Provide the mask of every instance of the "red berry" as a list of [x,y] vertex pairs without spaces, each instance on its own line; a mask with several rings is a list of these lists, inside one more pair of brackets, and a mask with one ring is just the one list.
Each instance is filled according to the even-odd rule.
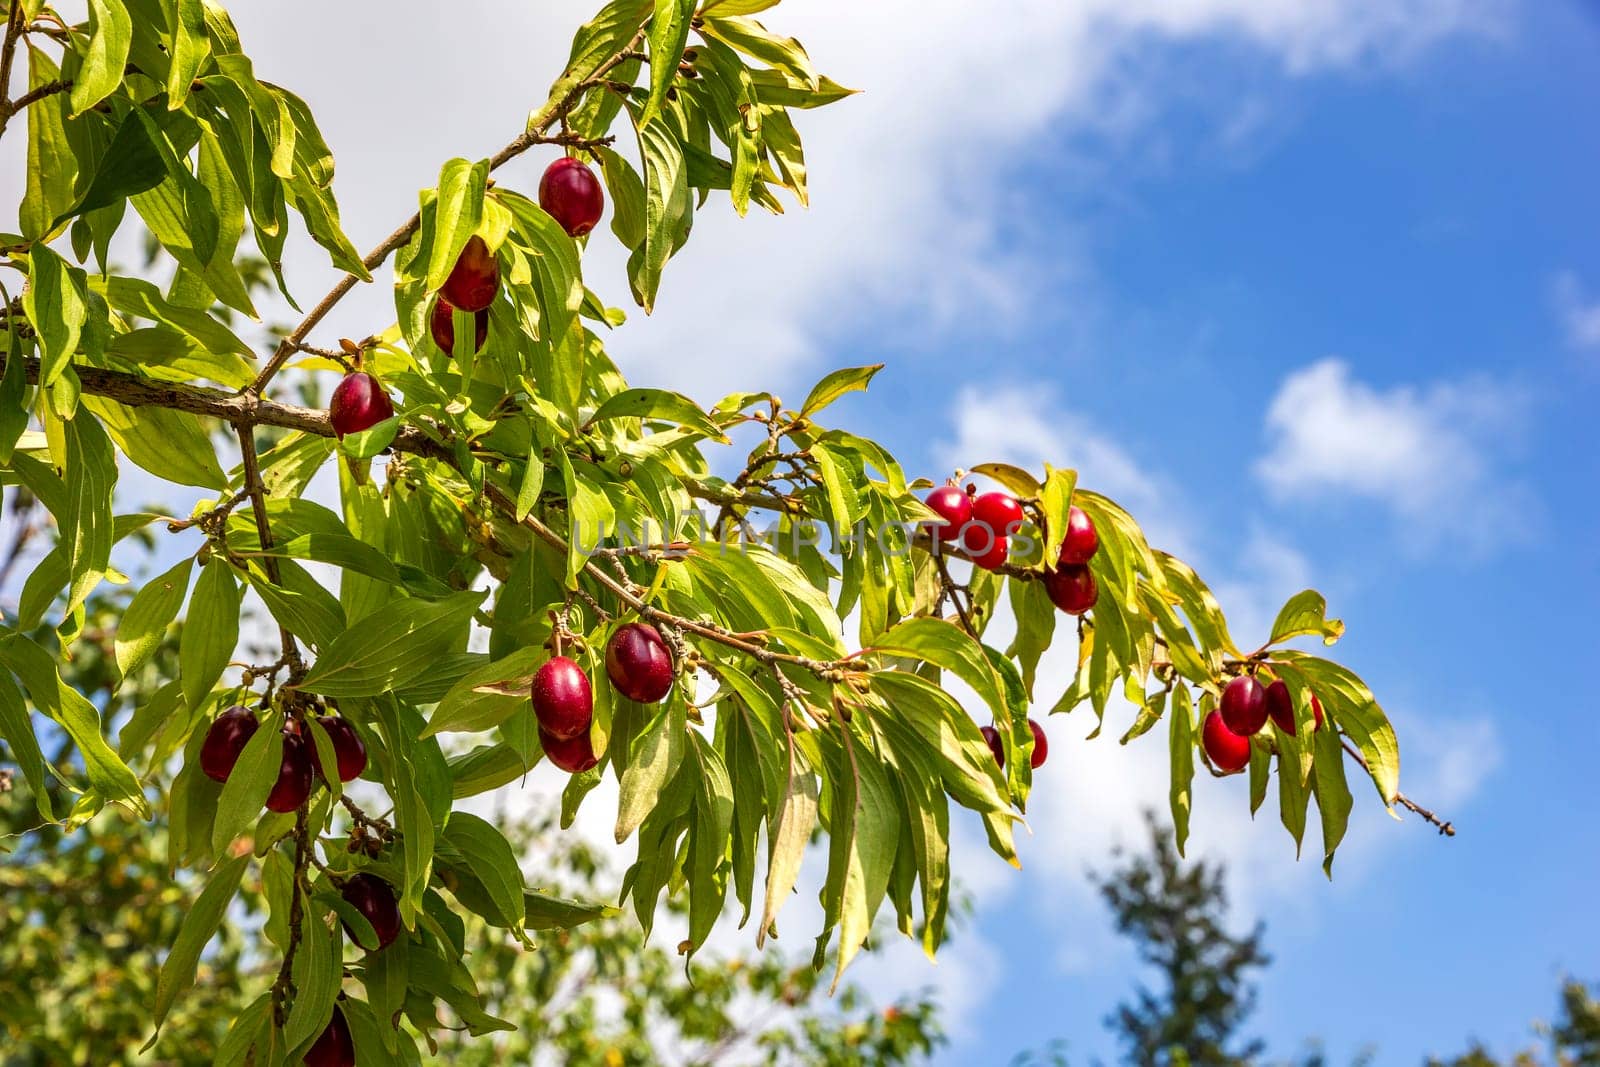
[[[447,355],[453,354],[455,338],[453,315],[454,307],[447,301],[441,297],[436,300],[430,319],[430,331],[433,342]],[[474,348],[481,351],[487,339],[489,323],[489,314],[487,309],[474,313]]]
[[989,492],[977,496],[972,503],[972,521],[986,526],[998,536],[1007,536],[1015,533],[1024,521],[1024,512],[1019,502],[1009,494],[1001,492]]
[[483,311],[493,303],[499,288],[499,266],[497,258],[480,236],[473,235],[467,242],[456,263],[440,290],[443,299],[456,308],[471,312]]
[[542,665],[536,674],[532,686],[532,704],[541,730],[559,739],[570,739],[588,732],[593,716],[592,690],[588,678],[576,662],[564,656],[556,656]]
[[1058,609],[1070,615],[1081,616],[1096,605],[1098,598],[1098,589],[1096,581],[1088,566],[1083,564],[1064,564],[1044,573],[1044,583],[1047,594]]
[[672,685],[674,673],[671,654],[656,627],[642,623],[631,623],[619,628],[608,642],[605,659],[607,674],[615,688],[629,699],[641,703],[654,703],[666,696]]
[[600,219],[604,204],[604,196],[600,181],[588,167],[570,156],[555,160],[546,170],[539,185],[539,205],[557,221],[568,234],[575,238],[590,232]]
[[330,1022],[305,1054],[303,1063],[308,1067],[355,1067],[356,1059],[352,1036],[342,1010],[336,1006]]
[[967,525],[962,537],[962,544],[976,567],[995,572],[1007,562],[1009,551],[1008,539],[1004,536],[992,536],[987,527],[974,524]]
[[982,726],[980,731],[993,756],[998,767],[1003,770],[1005,765],[1005,754],[1003,742],[997,729],[993,726]]
[[356,371],[346,375],[333,392],[328,411],[332,427],[340,438],[348,434],[364,431],[393,416],[394,410],[392,402],[377,379],[372,374]]
[[1029,718],[1029,727],[1033,737],[1033,746],[1031,758],[1031,767],[1037,769],[1045,763],[1048,755],[1048,741],[1041,726],[1035,721]]
[[342,782],[349,782],[359,778],[367,766],[368,758],[364,743],[350,722],[342,717],[334,716],[323,716],[318,721],[328,735],[334,748],[339,776]]
[[546,756],[556,767],[573,774],[588,770],[598,763],[589,733],[584,732],[567,739],[556,738],[541,727],[539,731],[540,742]]
[[266,802],[267,809],[276,812],[285,813],[294,811],[303,805],[311,793],[313,782],[313,764],[307,742],[300,734],[286,733],[283,740],[283,748],[279,774]]
[[945,542],[954,541],[972,518],[972,502],[970,497],[958,487],[947,486],[934,489],[925,500],[926,504],[946,521],[934,526],[932,532],[936,540]]
[[[1296,733],[1296,723],[1292,698],[1286,683],[1279,679],[1267,687],[1265,696],[1270,716],[1280,729],[1291,735]],[[1323,709],[1319,698],[1312,693],[1311,701],[1314,718],[1313,732],[1321,729],[1323,722]]]
[[1070,564],[1085,564],[1097,553],[1099,547],[1098,534],[1093,522],[1085,512],[1076,506],[1070,507],[1066,531],[1060,547],[1060,562]]
[[1251,745],[1248,737],[1242,736],[1229,729],[1220,712],[1213,711],[1207,717],[1203,726],[1203,746],[1208,757],[1214,766],[1227,773],[1234,773],[1243,769],[1249,762]]
[[1256,733],[1267,722],[1268,710],[1265,690],[1253,676],[1242,675],[1230,681],[1223,691],[1220,706],[1220,712],[1229,729],[1236,734],[1247,737]]
[[200,750],[200,768],[206,776],[218,782],[226,781],[244,748],[256,731],[259,725],[254,713],[241,706],[234,706],[219,714],[208,730]]
[[341,896],[366,919],[376,935],[379,949],[385,948],[397,938],[401,930],[401,917],[394,889],[388,882],[374,874],[363,872],[350,877],[341,888]]

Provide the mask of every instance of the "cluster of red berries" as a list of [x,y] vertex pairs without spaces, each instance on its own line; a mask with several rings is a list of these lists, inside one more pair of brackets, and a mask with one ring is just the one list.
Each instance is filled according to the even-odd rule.
[[[1033,746],[1029,765],[1036,770],[1045,763],[1048,753],[1047,739],[1040,725],[1030,717],[1028,723],[1033,739]],[[996,727],[991,725],[980,728],[982,735],[992,753],[998,767],[1003,770],[1005,765],[1005,753],[1002,739]]]
[[[541,666],[533,678],[531,697],[542,747],[553,764],[569,773],[578,773],[594,767],[598,761],[592,746],[593,695],[590,681],[581,667],[567,656],[557,655]],[[671,655],[657,628],[645,623],[631,623],[618,628],[606,646],[605,661],[607,675],[615,689],[625,697],[639,703],[656,703],[670,692],[675,672]]]
[[[1000,491],[975,495],[953,485],[936,488],[926,499],[926,504],[944,520],[933,528],[933,536],[940,544],[958,541],[975,565],[994,572],[1008,562],[1009,540],[1021,527],[1025,518],[1022,506],[1012,495]],[[1062,611],[1076,617],[1089,611],[1098,600],[1098,586],[1088,565],[1099,549],[1098,533],[1091,518],[1082,509],[1072,505],[1060,547],[1058,564],[1043,574],[1044,586],[1053,603]]]
[[[255,714],[245,707],[236,705],[219,714],[209,728],[201,747],[200,764],[203,774],[216,781],[224,782],[229,778],[243,750],[260,726]],[[284,728],[282,755],[278,776],[266,801],[267,810],[282,813],[297,810],[310,795],[314,782],[314,763],[311,743],[300,731],[297,724]],[[333,743],[339,777],[344,782],[352,781],[363,773],[367,764],[367,753],[363,742],[348,720],[337,716],[322,716],[318,721]]]
[[[1250,737],[1262,729],[1269,718],[1285,733],[1292,735],[1297,731],[1292,696],[1285,682],[1278,680],[1265,687],[1253,676],[1242,675],[1231,680],[1223,691],[1219,707],[1208,715],[1203,725],[1202,741],[1206,754],[1214,766],[1227,773],[1239,772],[1249,763],[1251,749]],[[1314,716],[1313,732],[1322,729],[1324,714],[1320,700],[1312,693],[1311,704]]]
[[[489,310],[500,290],[500,265],[497,257],[480,235],[471,235],[439,292],[429,317],[430,336],[441,351],[450,356],[455,346],[454,311],[458,309],[473,314],[474,348],[481,349],[488,338]],[[600,181],[589,168],[574,158],[564,157],[548,166],[538,188],[541,207],[574,239],[589,233],[600,219],[605,201]],[[367,430],[394,415],[393,403],[377,379],[369,373],[357,370],[347,374],[334,391],[329,407],[330,421],[338,437]]]

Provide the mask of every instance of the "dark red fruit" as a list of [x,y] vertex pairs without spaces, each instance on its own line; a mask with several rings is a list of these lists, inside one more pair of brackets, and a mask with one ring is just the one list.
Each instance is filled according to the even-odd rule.
[[226,781],[244,748],[258,728],[258,722],[253,712],[241,706],[233,706],[217,716],[208,730],[200,752],[200,767],[206,776],[218,782]]
[[1087,514],[1076,506],[1071,506],[1067,526],[1060,548],[1060,562],[1067,564],[1087,564],[1099,549],[1098,534],[1093,522]]
[[1242,736],[1229,729],[1220,712],[1214,710],[1207,717],[1203,726],[1203,747],[1212,764],[1220,770],[1229,773],[1240,771],[1248,764],[1250,756],[1250,742],[1248,737]]
[[604,202],[604,196],[600,181],[587,166],[570,156],[555,160],[546,170],[539,185],[539,205],[558,222],[569,235],[575,238],[589,233],[601,218]]
[[[1296,733],[1296,724],[1292,697],[1285,682],[1279,679],[1266,688],[1265,698],[1269,714],[1272,719],[1283,732],[1292,735]],[[1314,720],[1313,731],[1320,730],[1323,722],[1323,710],[1319,699],[1313,694],[1311,698]]]
[[947,542],[955,540],[972,517],[972,502],[970,497],[958,487],[947,486],[934,489],[925,500],[926,504],[946,521],[934,526],[931,531],[936,540]]
[[1028,725],[1033,736],[1033,747],[1031,757],[1031,767],[1036,769],[1045,763],[1048,753],[1048,741],[1041,726],[1031,718]]
[[556,656],[542,665],[536,674],[532,686],[532,704],[541,730],[559,739],[570,739],[588,732],[593,716],[592,690],[588,678],[576,662],[564,656]]
[[1024,520],[1024,512],[1019,502],[1009,494],[1001,492],[989,492],[977,496],[972,503],[972,521],[988,527],[997,536],[1005,536],[1015,533]]
[[[454,307],[442,297],[437,299],[430,317],[430,331],[433,342],[448,356],[454,351],[455,333],[453,315]],[[474,348],[481,351],[487,339],[489,323],[489,314],[487,309],[474,313]]]
[[540,742],[546,756],[552,764],[564,771],[575,774],[590,769],[598,763],[589,733],[585,731],[572,738],[562,739],[554,737],[541,727],[539,731]]
[[304,1055],[305,1067],[354,1067],[356,1060],[352,1036],[342,1010],[336,1006],[329,1024]]
[[1098,598],[1098,584],[1086,564],[1063,564],[1045,573],[1044,583],[1047,594],[1058,609],[1070,615],[1081,616],[1096,605]]
[[371,374],[358,371],[347,374],[335,389],[330,401],[328,414],[333,428],[339,437],[366,430],[393,416],[394,412],[392,401],[377,379]]
[[271,811],[285,813],[294,811],[304,804],[311,792],[313,784],[313,762],[307,741],[299,734],[285,733],[284,738],[281,764],[278,777],[267,799],[266,806]]
[[607,645],[605,663],[608,676],[616,689],[629,699],[641,703],[654,703],[666,696],[672,685],[674,673],[671,654],[656,627],[642,623],[630,623],[618,629]]
[[394,890],[388,882],[373,874],[363,872],[348,879],[340,891],[343,898],[367,920],[377,937],[379,949],[385,948],[397,938],[401,930],[401,918]]
[[992,536],[987,527],[969,524],[962,538],[962,544],[975,566],[991,571],[996,571],[1007,562],[1009,550],[1008,538],[1001,536]]
[[1223,691],[1220,706],[1220,712],[1229,729],[1236,734],[1247,737],[1257,733],[1266,722],[1268,715],[1268,708],[1265,689],[1253,676],[1242,675],[1230,681]]
[[998,767],[1003,770],[1005,765],[1005,751],[999,732],[994,726],[983,726],[980,731],[985,741],[992,753]]
[[350,722],[342,717],[334,716],[323,716],[318,720],[332,742],[336,757],[338,772],[341,782],[349,782],[359,778],[367,766],[368,758],[364,743]]
[[449,305],[469,312],[484,311],[493,303],[499,288],[499,263],[481,236],[473,235],[466,244],[450,274],[440,289],[441,296]]

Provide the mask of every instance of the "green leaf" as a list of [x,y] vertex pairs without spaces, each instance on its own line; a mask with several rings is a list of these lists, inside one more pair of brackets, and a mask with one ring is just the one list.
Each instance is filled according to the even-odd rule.
[[115,537],[112,504],[117,473],[111,443],[101,425],[91,415],[81,414],[65,424],[67,501],[64,514],[58,514],[60,547],[66,560],[70,583],[65,611],[69,613],[82,603],[108,570],[110,553]]
[[195,340],[207,351],[219,355],[232,354],[252,359],[254,354],[250,345],[205,310],[183,306],[166,300],[158,287],[143,279],[113,276],[103,281],[97,278],[91,282],[91,287],[102,293],[113,309],[167,326]]
[[822,86],[803,47],[793,38],[779,37],[754,20],[742,17],[716,17],[705,19],[705,29],[708,34],[733,48],[778,70],[815,91]]
[[474,671],[453,686],[439,702],[422,733],[423,738],[446,732],[478,732],[498,725],[528,703],[533,673],[547,656],[542,648],[524,648]]
[[341,929],[336,923],[330,928],[325,922],[321,910],[307,901],[305,905],[306,913],[301,925],[301,942],[293,963],[292,973],[295,995],[284,1028],[284,1044],[292,1056],[297,1051],[303,1052],[321,1033],[331,1020],[342,981],[341,948],[342,942]]
[[39,386],[46,389],[61,376],[71,362],[88,316],[88,308],[84,272],[70,266],[46,245],[36,244],[30,252],[28,281],[23,294],[24,312],[37,335],[40,352]]
[[704,944],[722,910],[726,895],[728,873],[724,860],[730,842],[734,803],[732,782],[727,768],[715,749],[700,733],[690,731],[690,748],[699,765],[688,843],[688,860],[685,870],[689,893],[689,953]]
[[85,395],[82,404],[99,417],[124,454],[137,465],[167,482],[218,490],[224,489],[229,482],[217,460],[213,443],[196,415],[155,406],[129,407],[108,398]]
[[526,923],[528,929],[539,931],[555,929],[570,929],[583,924],[618,914],[617,909],[601,904],[565,899],[536,890],[529,889],[524,895]]
[[1353,801],[1346,779],[1343,749],[1335,729],[1325,728],[1314,733],[1311,740],[1315,750],[1312,780],[1312,789],[1317,801],[1321,823],[1324,852],[1324,871],[1331,880],[1334,854],[1346,831]]
[[1280,611],[1272,627],[1269,643],[1276,644],[1300,636],[1315,635],[1321,637],[1325,645],[1335,644],[1346,630],[1342,620],[1330,620],[1326,618],[1326,599],[1315,590],[1308,589],[1296,594],[1288,600]]
[[823,894],[824,908],[830,926],[836,923],[839,931],[838,961],[831,990],[836,990],[842,975],[869,935],[873,918],[886,893],[899,835],[898,804],[883,767],[847,724],[840,731],[842,754],[836,769],[831,768],[827,781],[833,793],[825,808],[829,814],[829,869]]
[[106,801],[122,801],[142,817],[148,817],[149,808],[137,777],[109,746],[98,711],[85,697],[62,680],[54,657],[25,636],[0,629],[0,661],[16,675],[37,710],[61,726],[72,739],[83,762],[91,785]]
[[871,380],[883,367],[882,363],[865,366],[835,370],[824,377],[812,388],[800,410],[801,418],[812,416],[849,392],[866,390]]
[[122,0],[88,0],[90,38],[83,62],[74,81],[70,96],[74,118],[110,95],[122,83],[133,35],[132,20]]
[[46,765],[35,734],[32,727],[22,693],[8,673],[0,673],[0,739],[5,741],[13,758],[23,772],[40,815],[48,822],[56,821],[49,793]]
[[238,643],[241,593],[230,566],[219,556],[214,556],[203,568],[197,581],[179,642],[179,663],[185,701],[189,708],[198,708],[218,682]]
[[447,161],[442,168],[431,217],[430,252],[425,286],[431,291],[438,290],[448,278],[466,244],[478,229],[483,217],[484,198],[489,169],[489,160],[474,162],[458,158]]
[[282,764],[284,741],[281,716],[275,712],[268,715],[247,743],[222,788],[217,804],[211,839],[213,853],[219,856],[226,855],[230,845],[259,817],[279,776]]
[[696,0],[654,0],[654,13],[648,34],[650,77],[650,92],[639,119],[641,124],[647,123],[659,115],[662,103],[677,74],[689,33],[691,19],[694,14]]
[[[27,108],[28,125],[26,191],[18,216],[23,235],[32,241],[41,239],[54,229],[50,222],[69,209],[75,198],[74,182],[78,175],[77,158],[68,140],[65,128],[67,97],[62,94],[44,98]],[[29,64],[28,88],[34,91],[60,79],[62,73],[47,53],[33,46],[28,44]]]
[[410,685],[429,671],[436,658],[464,644],[467,623],[485,595],[484,591],[468,591],[435,601],[401,598],[390,602],[384,610],[359,621],[324,648],[299,689],[334,697],[373,696]]
[[653,810],[664,787],[671,781],[683,759],[686,711],[681,694],[675,691],[665,704],[649,707],[628,703],[617,708],[617,715],[652,716],[631,737],[626,753],[613,751],[613,760],[621,769],[620,794],[615,836],[618,843],[625,841]]
[[516,855],[511,845],[500,831],[482,818],[465,811],[453,811],[436,846],[440,857],[455,853],[468,871],[483,887],[493,911],[483,916],[497,925],[520,928],[526,914],[525,891]]
[[98,161],[98,166],[81,199],[51,222],[50,229],[54,230],[69,219],[121,203],[130,197],[154,188],[168,176],[168,163],[157,142],[160,136],[144,108],[134,108],[122,119],[109,145]]
[[819,780],[796,747],[791,733],[788,738],[788,768],[783,797],[769,827],[769,854],[765,901],[760,928],[757,933],[757,948],[762,946],[767,935],[773,928],[779,910],[793,893],[805,852],[818,820]]
[[645,241],[646,213],[645,194],[642,180],[630,162],[608,146],[597,149],[612,208],[611,228],[614,234],[629,251],[641,247]]
[[605,63],[627,46],[653,9],[653,0],[611,0],[588,22],[581,26],[574,38],[566,69],[553,85],[547,101],[529,117],[528,128],[530,132],[542,132],[544,127],[558,112],[567,99]]
[[179,994],[193,984],[197,966],[206,945],[219,928],[229,904],[235,895],[250,856],[246,854],[230,860],[216,870],[192,908],[186,912],[175,942],[162,967],[158,978],[154,1011],[156,1032],[140,1051],[147,1051],[155,1042],[161,1026]]
[[950,671],[971,687],[990,709],[997,720],[1009,721],[1010,709],[1002,684],[981,644],[955,624],[940,618],[928,616],[906,619],[884,634],[873,645],[877,651],[910,656]]
[[1194,712],[1189,690],[1183,683],[1178,683],[1173,690],[1169,715],[1169,742],[1171,765],[1170,808],[1173,820],[1178,852],[1183,856],[1188,834],[1192,803],[1192,782],[1195,768],[1194,759]]
[[204,0],[170,0],[168,15],[168,32],[171,39],[171,63],[167,83],[168,109],[175,110],[182,108],[187,100],[191,87],[211,53],[211,44],[205,21]]
[[1061,543],[1066,531],[1077,479],[1076,471],[1058,469],[1046,464],[1046,477],[1041,496],[1041,503],[1045,526],[1043,533],[1044,565],[1048,568],[1054,568],[1059,561]]
[[693,206],[686,175],[683,150],[677,138],[662,119],[636,126],[644,172],[645,210],[644,242],[633,252],[628,265],[631,288],[636,302],[649,313],[652,309],[666,263],[687,238],[692,221]]
[[588,420],[590,424],[616,418],[636,418],[671,422],[692,430],[720,443],[728,443],[728,439],[718,425],[690,399],[678,393],[666,390],[647,388],[633,388],[613,395],[605,400]]
[[982,463],[971,468],[971,472],[991,478],[1019,497],[1036,498],[1042,496],[1043,487],[1031,473],[1019,467],[1004,463]]
[[163,574],[148,581],[133,597],[119,622],[114,644],[114,652],[119,672],[124,679],[147,663],[159,647],[169,626],[177,616],[188,590],[193,558],[187,557]]

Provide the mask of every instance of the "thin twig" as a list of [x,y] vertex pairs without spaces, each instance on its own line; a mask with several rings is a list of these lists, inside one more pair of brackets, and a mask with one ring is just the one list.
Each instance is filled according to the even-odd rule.
[[[1397,791],[1394,796],[1394,801],[1414,813],[1436,827],[1441,835],[1449,837],[1455,836],[1456,832],[1452,822],[1443,819],[1433,812],[1416,803],[1402,793]],[[1370,774],[1370,768],[1366,759],[1352,743],[1349,739],[1341,736],[1340,740],[1346,752],[1365,770]]]

